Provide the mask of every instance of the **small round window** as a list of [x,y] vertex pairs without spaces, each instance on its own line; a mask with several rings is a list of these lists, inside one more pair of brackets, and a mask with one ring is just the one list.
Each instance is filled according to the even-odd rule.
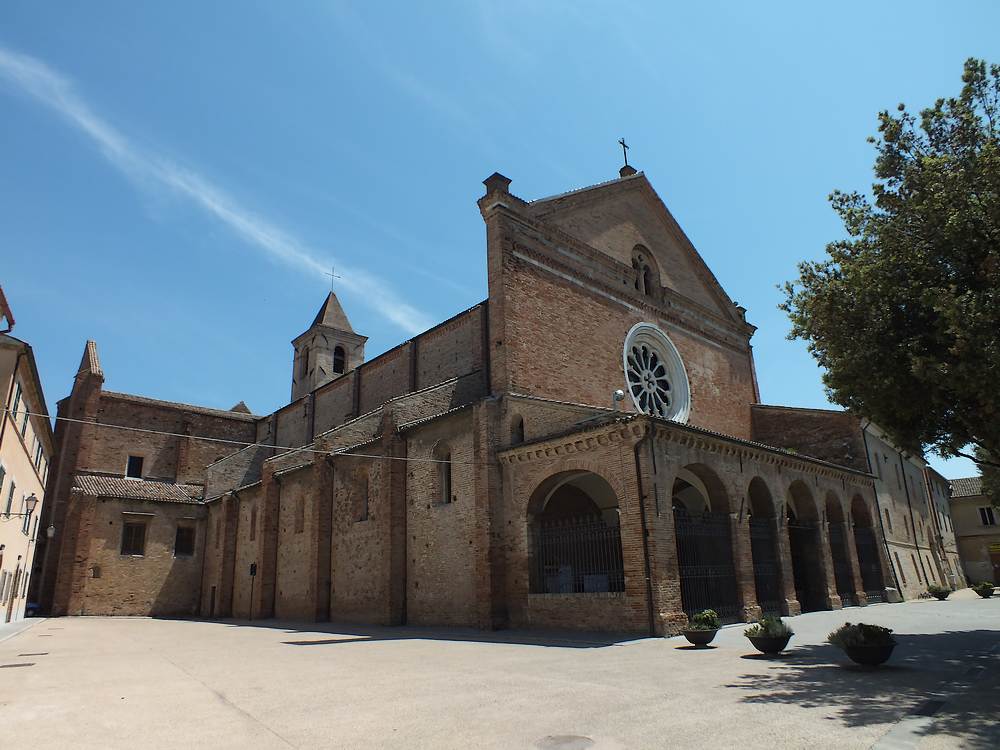
[[623,363],[628,391],[637,409],[643,413],[683,423],[687,421],[690,409],[690,396],[688,380],[682,360],[676,348],[664,332],[651,323],[640,323],[633,326],[626,337],[623,354]]

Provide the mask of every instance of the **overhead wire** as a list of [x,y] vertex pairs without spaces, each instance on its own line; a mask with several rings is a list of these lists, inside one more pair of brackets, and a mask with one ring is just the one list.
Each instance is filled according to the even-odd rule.
[[[333,451],[303,446],[298,447],[284,446],[267,443],[242,441],[201,435],[196,435],[107,423],[94,420],[79,419],[18,410],[16,415],[25,415],[90,426],[130,431],[138,433],[180,438],[238,446],[245,448],[254,447],[267,448],[288,453],[311,453],[333,457],[342,456],[346,457],[365,458],[421,463],[448,463],[453,465],[488,466],[496,465],[490,462],[464,461],[402,456],[391,456],[379,454],[348,452],[349,448]],[[4,412],[14,419],[15,413],[5,408]],[[232,456],[225,456],[217,460],[221,461]]]

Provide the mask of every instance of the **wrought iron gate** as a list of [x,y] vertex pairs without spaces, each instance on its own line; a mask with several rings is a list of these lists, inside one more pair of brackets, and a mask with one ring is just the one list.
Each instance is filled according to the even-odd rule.
[[531,593],[580,593],[624,591],[624,581],[620,530],[619,526],[606,524],[600,516],[578,516],[539,523],[532,529],[533,555],[530,580]]
[[829,539],[837,592],[844,606],[852,606],[857,604],[852,571],[849,563],[844,524],[835,522],[828,525]]
[[757,601],[763,613],[778,615],[782,612],[781,600],[780,567],[775,526],[775,520],[770,518],[759,519],[750,517],[750,533],[755,586]]
[[690,616],[706,609],[714,609],[722,620],[736,622],[739,616],[739,600],[732,554],[732,544],[728,514],[706,513],[694,519],[683,510],[675,509],[674,517],[683,610]]
[[826,608],[825,584],[819,560],[819,528],[815,522],[789,520],[787,525],[790,545],[795,588],[797,598],[803,611],[818,611]]
[[869,527],[855,527],[854,532],[859,566],[866,597],[869,603],[885,601],[884,582],[878,554],[878,542],[874,530]]

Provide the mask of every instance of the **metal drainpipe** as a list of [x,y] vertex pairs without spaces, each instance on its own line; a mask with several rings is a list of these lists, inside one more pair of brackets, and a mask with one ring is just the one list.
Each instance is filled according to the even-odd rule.
[[910,519],[910,528],[913,538],[913,543],[916,550],[916,555],[924,580],[925,585],[929,585],[929,581],[920,551],[914,519],[911,498],[905,468],[905,464],[903,460],[902,452],[896,451],[899,457],[900,469],[905,495],[907,500],[908,512]]
[[[879,501],[877,487],[876,485],[874,493],[877,516],[889,567],[901,599],[903,595],[896,569],[885,533],[882,512]],[[866,430],[867,426],[871,424],[871,419],[861,426],[863,442],[865,447],[866,461],[870,474],[875,474],[871,462],[870,450],[868,446]]]
[[655,635],[655,621],[652,588],[651,567],[648,542],[648,531],[646,518],[645,497],[643,487],[641,465],[639,452],[641,446],[651,438],[651,431],[647,422],[647,431],[634,446],[634,453],[641,525],[642,539],[644,558],[644,570],[646,582],[648,624],[650,637]]

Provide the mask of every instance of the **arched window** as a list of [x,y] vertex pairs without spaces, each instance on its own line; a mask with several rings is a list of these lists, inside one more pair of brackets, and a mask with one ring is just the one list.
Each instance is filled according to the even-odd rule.
[[346,357],[344,348],[339,345],[334,348],[333,357],[333,371],[337,374],[343,374],[345,371],[345,363]]
[[517,445],[523,443],[525,440],[525,431],[523,418],[519,415],[515,415],[512,421],[511,432],[511,445]]
[[433,456],[436,462],[437,482],[437,504],[450,504],[453,500],[452,454],[449,445],[440,442],[434,449]]
[[660,285],[656,262],[646,248],[637,244],[633,250],[631,263],[635,276],[634,288],[641,294],[647,296],[658,296],[658,289]]

